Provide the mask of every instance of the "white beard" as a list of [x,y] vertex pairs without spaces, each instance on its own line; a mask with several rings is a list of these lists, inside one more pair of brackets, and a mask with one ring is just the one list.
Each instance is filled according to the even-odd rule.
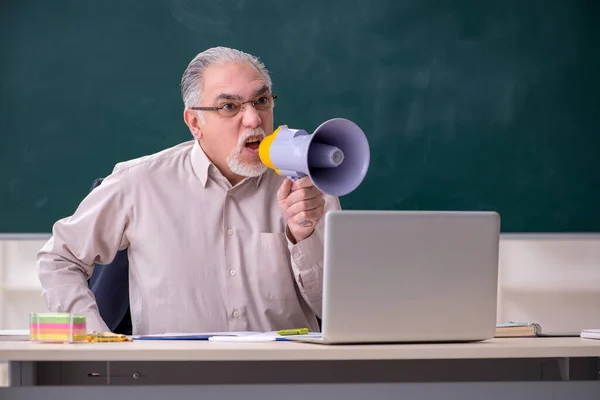
[[258,128],[254,129],[250,129],[244,132],[239,138],[237,147],[233,150],[227,158],[228,165],[232,172],[240,176],[249,177],[256,177],[262,175],[268,168],[261,162],[252,163],[244,162],[241,158],[241,152],[244,150],[246,141],[249,137],[256,136],[261,137],[261,140],[265,138],[266,134],[262,128]]

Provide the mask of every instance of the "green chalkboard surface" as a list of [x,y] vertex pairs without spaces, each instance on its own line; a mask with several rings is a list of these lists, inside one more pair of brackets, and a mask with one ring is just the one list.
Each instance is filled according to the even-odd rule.
[[270,69],[278,99],[274,122],[312,131],[325,120],[335,117],[349,118],[362,127],[370,140],[372,161],[366,180],[356,191],[342,198],[344,208],[426,210],[496,210],[501,214],[503,232],[600,232],[600,1],[500,0],[496,1],[426,0],[335,1],[169,0],[37,1],[3,0],[0,11],[0,233],[50,232],[54,221],[72,213],[95,179],[109,173],[116,162],[152,153],[192,138],[183,122],[179,83],[183,70],[198,51],[217,45],[235,47],[258,55]]

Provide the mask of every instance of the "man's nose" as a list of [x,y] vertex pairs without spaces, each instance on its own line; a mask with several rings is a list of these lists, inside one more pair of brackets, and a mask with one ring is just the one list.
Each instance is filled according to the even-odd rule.
[[243,119],[242,121],[244,126],[251,128],[257,128],[262,122],[258,112],[251,103],[243,104],[242,114],[243,112]]

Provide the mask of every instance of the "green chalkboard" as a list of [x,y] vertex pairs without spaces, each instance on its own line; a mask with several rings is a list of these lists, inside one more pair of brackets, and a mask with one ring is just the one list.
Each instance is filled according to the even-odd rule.
[[53,221],[72,213],[96,177],[106,176],[117,162],[151,153],[192,138],[183,122],[179,85],[182,71],[197,52],[216,45],[235,47],[258,55],[270,69],[278,99],[275,123],[311,131],[328,118],[343,117],[355,121],[368,134],[373,160],[364,184],[341,200],[344,208],[422,210],[426,209],[495,210],[501,214],[503,232],[600,232],[600,4],[593,0],[507,0],[489,1],[409,0],[303,1],[281,0],[169,0],[37,1],[3,0],[0,11],[0,232],[50,232]]

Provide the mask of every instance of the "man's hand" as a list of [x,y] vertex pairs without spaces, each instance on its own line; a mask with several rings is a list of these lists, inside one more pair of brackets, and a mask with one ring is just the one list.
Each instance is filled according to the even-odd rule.
[[323,194],[314,186],[309,177],[304,177],[292,183],[289,178],[286,178],[277,193],[280,209],[287,219],[287,228],[291,241],[295,243],[302,241],[312,234],[316,226],[324,214],[324,208],[325,202]]

